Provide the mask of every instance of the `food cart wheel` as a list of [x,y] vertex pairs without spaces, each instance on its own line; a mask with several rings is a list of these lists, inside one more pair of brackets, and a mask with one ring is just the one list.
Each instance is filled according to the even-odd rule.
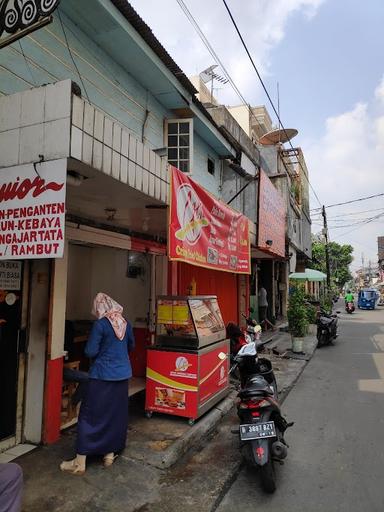
[[145,411],[145,414],[146,418],[150,419],[152,417],[153,413],[152,411]]
[[192,426],[195,424],[195,420],[192,418],[191,417],[188,421],[188,423],[191,427]]

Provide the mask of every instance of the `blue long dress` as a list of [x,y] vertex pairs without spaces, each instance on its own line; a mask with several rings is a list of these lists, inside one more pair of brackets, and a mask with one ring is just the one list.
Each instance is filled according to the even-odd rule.
[[94,323],[89,339],[85,348],[85,354],[92,359],[87,389],[80,408],[77,431],[77,453],[81,455],[104,455],[111,452],[120,452],[125,448],[128,423],[128,380],[132,375],[132,370],[128,352],[134,349],[134,339],[131,325],[127,322],[127,328],[123,341],[117,338],[111,324],[107,318],[102,318]]

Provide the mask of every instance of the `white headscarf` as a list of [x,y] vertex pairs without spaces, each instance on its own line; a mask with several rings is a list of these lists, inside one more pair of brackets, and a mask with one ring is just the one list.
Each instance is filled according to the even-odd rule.
[[92,314],[99,319],[105,317],[109,320],[116,335],[119,340],[123,340],[126,331],[127,323],[122,314],[124,308],[113,299],[106,294],[102,293],[98,293],[95,298],[93,305]]

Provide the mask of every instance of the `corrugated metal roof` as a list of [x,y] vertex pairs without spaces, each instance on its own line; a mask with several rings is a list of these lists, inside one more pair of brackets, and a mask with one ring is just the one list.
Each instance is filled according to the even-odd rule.
[[172,58],[156,37],[149,26],[142,19],[127,0],[110,0],[111,2],[127,20],[161,60],[177,79],[180,83],[192,96],[192,101],[203,114],[210,122],[222,135],[231,145],[231,141],[223,129],[219,126],[217,124],[201,102],[195,96],[198,91],[196,89],[185,74]]
[[112,3],[135,29],[156,54],[184,87],[193,95],[194,95],[198,92],[188,78],[172,58],[153,33],[151,29],[137,13],[127,0],[111,0]]

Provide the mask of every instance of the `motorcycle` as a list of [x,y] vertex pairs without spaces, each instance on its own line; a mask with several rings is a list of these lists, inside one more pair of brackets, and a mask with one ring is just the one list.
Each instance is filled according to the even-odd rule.
[[317,346],[320,347],[332,344],[333,340],[337,338],[338,334],[337,332],[338,320],[338,315],[341,311],[337,311],[336,314],[329,314],[322,309],[321,308],[317,324],[317,338],[318,342]]
[[346,305],[345,309],[348,314],[352,314],[355,310],[355,307],[353,302],[347,302]]
[[288,446],[284,438],[284,434],[287,428],[294,424],[288,423],[282,415],[278,400],[277,385],[270,360],[263,358],[258,358],[255,341],[241,347],[235,358],[235,362],[240,372],[241,388],[238,394],[239,400],[237,407],[237,413],[240,420],[240,428],[232,431],[239,434],[241,451],[246,461],[259,469],[262,488],[265,492],[272,493],[276,490],[276,480],[275,463],[283,464],[288,452]]

